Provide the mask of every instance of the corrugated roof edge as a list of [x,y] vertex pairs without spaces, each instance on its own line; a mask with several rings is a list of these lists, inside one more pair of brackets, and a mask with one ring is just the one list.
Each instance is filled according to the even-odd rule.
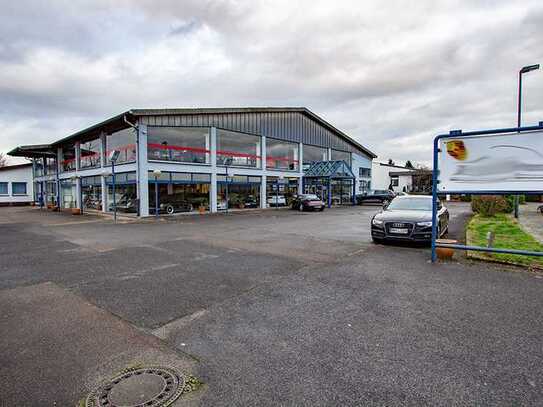
[[159,115],[192,114],[210,114],[229,113],[274,112],[298,112],[304,114],[319,123],[347,141],[373,158],[377,158],[377,155],[325,120],[305,107],[246,107],[242,108],[181,108],[159,109],[132,109],[128,112],[134,116]]
[[53,147],[66,142],[91,133],[109,124],[122,120],[126,115],[130,120],[137,116],[160,115],[194,114],[240,113],[261,112],[298,112],[304,114],[319,123],[351,144],[373,158],[377,158],[377,155],[317,115],[305,107],[245,107],[243,108],[175,108],[153,109],[131,109],[84,129],[70,135],[52,143],[50,146]]

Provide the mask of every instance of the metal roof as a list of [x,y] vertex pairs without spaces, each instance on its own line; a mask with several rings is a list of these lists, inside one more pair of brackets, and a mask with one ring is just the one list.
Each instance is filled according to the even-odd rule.
[[24,163],[22,164],[17,164],[0,167],[0,171],[12,170],[20,168],[28,167],[32,166],[32,163]]
[[150,109],[131,109],[99,123],[77,132],[55,142],[51,145],[56,145],[81,138],[88,137],[93,137],[106,127],[116,130],[128,127],[124,120],[126,118],[131,121],[140,116],[181,115],[211,114],[232,113],[260,113],[297,112],[302,114],[310,118],[364,152],[374,158],[378,157],[374,153],[331,124],[320,117],[305,107],[239,107],[237,108],[172,108]]
[[15,148],[7,153],[7,154],[11,156],[22,157],[41,157],[45,155],[53,157],[57,155],[52,151],[52,144],[43,144],[41,145],[32,145],[20,146]]
[[345,178],[354,179],[355,177],[352,171],[345,161],[339,160],[335,161],[321,161],[312,163],[310,167],[304,172],[304,177],[315,178]]

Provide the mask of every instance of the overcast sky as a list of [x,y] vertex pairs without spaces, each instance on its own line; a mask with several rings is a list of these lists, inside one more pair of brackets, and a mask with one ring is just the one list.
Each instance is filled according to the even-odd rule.
[[[304,106],[323,117],[386,160],[430,162],[432,136],[453,129],[495,128],[516,125],[517,71],[525,64],[543,63],[543,1],[531,1],[377,1],[286,0],[208,1],[204,0],[32,1],[3,1],[0,17],[0,125],[3,130],[0,152],[19,145],[51,142],[130,108],[272,106]],[[543,70],[524,75],[524,124],[534,124],[543,119]]]

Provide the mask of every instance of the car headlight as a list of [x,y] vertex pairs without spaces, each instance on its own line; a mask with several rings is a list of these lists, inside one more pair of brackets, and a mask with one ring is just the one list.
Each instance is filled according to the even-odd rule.
[[425,222],[417,222],[417,226],[426,227],[431,227],[432,225],[432,221],[427,221]]
[[372,220],[372,224],[377,226],[381,226],[383,223],[383,221],[378,219],[373,218],[375,219]]

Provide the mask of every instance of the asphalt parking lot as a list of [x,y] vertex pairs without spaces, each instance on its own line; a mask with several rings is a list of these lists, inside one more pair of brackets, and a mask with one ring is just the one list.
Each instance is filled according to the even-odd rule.
[[[378,206],[340,208],[318,213],[272,210],[213,216],[181,216],[166,220],[113,224],[108,220],[91,216],[74,217],[26,208],[0,208],[0,369],[1,405],[73,405],[101,380],[133,363],[168,363],[200,378],[207,384],[201,390],[180,400],[176,405],[298,405],[537,405],[543,403],[543,349],[540,344],[543,327],[539,312],[543,304],[543,279],[531,273],[504,271],[500,266],[460,261],[437,265],[428,264],[428,249],[371,244],[368,222]],[[468,208],[464,205],[451,205],[452,233],[459,233]]]

